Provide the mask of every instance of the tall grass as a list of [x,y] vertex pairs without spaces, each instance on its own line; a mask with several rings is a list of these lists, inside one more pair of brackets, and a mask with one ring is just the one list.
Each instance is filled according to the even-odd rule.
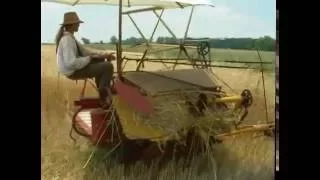
[[[133,165],[127,170],[115,160],[109,157],[105,157],[105,150],[97,150],[87,167],[83,170],[83,165],[88,158],[90,153],[95,149],[88,140],[78,136],[76,145],[69,137],[69,131],[71,127],[71,120],[70,113],[73,109],[73,101],[78,98],[82,82],[76,83],[61,76],[59,79],[56,70],[54,46],[42,46],[42,71],[41,78],[42,88],[41,111],[42,119],[41,146],[42,154],[41,159],[42,165],[41,169],[42,175],[42,179],[91,180],[108,179],[112,180],[123,179],[152,179],[157,176],[160,179],[214,179],[215,175],[219,179],[227,180],[230,179],[255,179],[266,180],[273,179],[274,173],[274,143],[272,139],[267,137],[259,137],[245,136],[228,140],[221,144],[214,146],[212,152],[213,160],[207,160],[207,156],[197,157],[193,159],[190,168],[183,170],[180,162],[176,163],[170,162],[158,173],[156,160],[151,167],[139,162]],[[216,73],[222,76],[238,92],[245,87],[252,89],[256,88],[258,76],[250,75],[249,72],[240,72],[249,74],[245,75],[241,74],[236,75],[230,71],[228,72],[217,70]],[[251,123],[259,121],[264,121],[264,114],[263,101],[260,82],[259,88],[254,91],[255,99],[255,103],[252,108],[247,123]],[[273,91],[274,87],[272,78],[267,75],[267,89],[269,112],[269,118],[273,117],[274,112],[271,110],[274,105]],[[92,89],[88,89],[88,96],[97,96],[96,92]],[[248,76],[248,80],[239,81],[240,77]],[[238,80],[233,80],[235,75]],[[253,81],[251,84],[246,81]]]

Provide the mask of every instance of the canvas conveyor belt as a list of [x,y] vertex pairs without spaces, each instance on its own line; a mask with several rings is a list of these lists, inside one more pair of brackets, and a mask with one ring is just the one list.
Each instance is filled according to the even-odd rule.
[[141,88],[145,90],[148,94],[153,95],[158,93],[165,92],[185,90],[195,90],[201,88],[199,87],[206,88],[212,88],[216,87],[216,83],[211,79],[205,70],[189,69],[184,69],[186,70],[165,71],[147,72],[143,71],[137,72],[125,72],[124,77],[131,82]]

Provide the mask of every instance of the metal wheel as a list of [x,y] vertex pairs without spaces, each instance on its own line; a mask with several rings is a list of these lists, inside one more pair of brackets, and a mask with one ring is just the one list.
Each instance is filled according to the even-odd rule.
[[253,97],[251,91],[247,89],[246,89],[242,91],[241,95],[244,99],[243,103],[241,104],[246,108],[247,108],[251,106],[253,102]]
[[[210,46],[209,42],[205,41],[203,41],[199,43],[197,47],[197,52],[200,58],[201,59],[202,59],[201,63],[200,68],[208,68],[208,66],[210,63]],[[206,60],[206,56],[209,56],[208,60],[207,58]]]
[[197,51],[200,56],[204,56],[208,54],[210,51],[210,47],[209,42],[205,41],[203,41],[199,43],[197,47]]

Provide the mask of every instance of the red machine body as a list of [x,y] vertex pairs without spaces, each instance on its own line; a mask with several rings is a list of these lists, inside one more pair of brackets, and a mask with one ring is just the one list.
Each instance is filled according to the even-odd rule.
[[75,102],[75,105],[79,107],[78,111],[74,114],[73,123],[76,128],[74,128],[79,134],[87,137],[91,140],[94,145],[99,146],[104,146],[110,144],[118,143],[120,139],[120,135],[114,130],[120,127],[113,128],[117,124],[110,121],[117,121],[115,111],[107,110],[100,109],[99,98],[83,98]]

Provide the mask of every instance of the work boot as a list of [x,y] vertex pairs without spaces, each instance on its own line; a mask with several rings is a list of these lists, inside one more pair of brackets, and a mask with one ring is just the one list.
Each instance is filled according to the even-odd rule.
[[112,102],[112,97],[111,90],[108,88],[104,88],[99,90],[100,96],[100,102],[102,109],[107,109],[111,106]]
[[115,78],[114,75],[110,83],[110,90],[111,94],[114,94],[112,95],[116,94],[116,91],[114,86],[115,84]]

